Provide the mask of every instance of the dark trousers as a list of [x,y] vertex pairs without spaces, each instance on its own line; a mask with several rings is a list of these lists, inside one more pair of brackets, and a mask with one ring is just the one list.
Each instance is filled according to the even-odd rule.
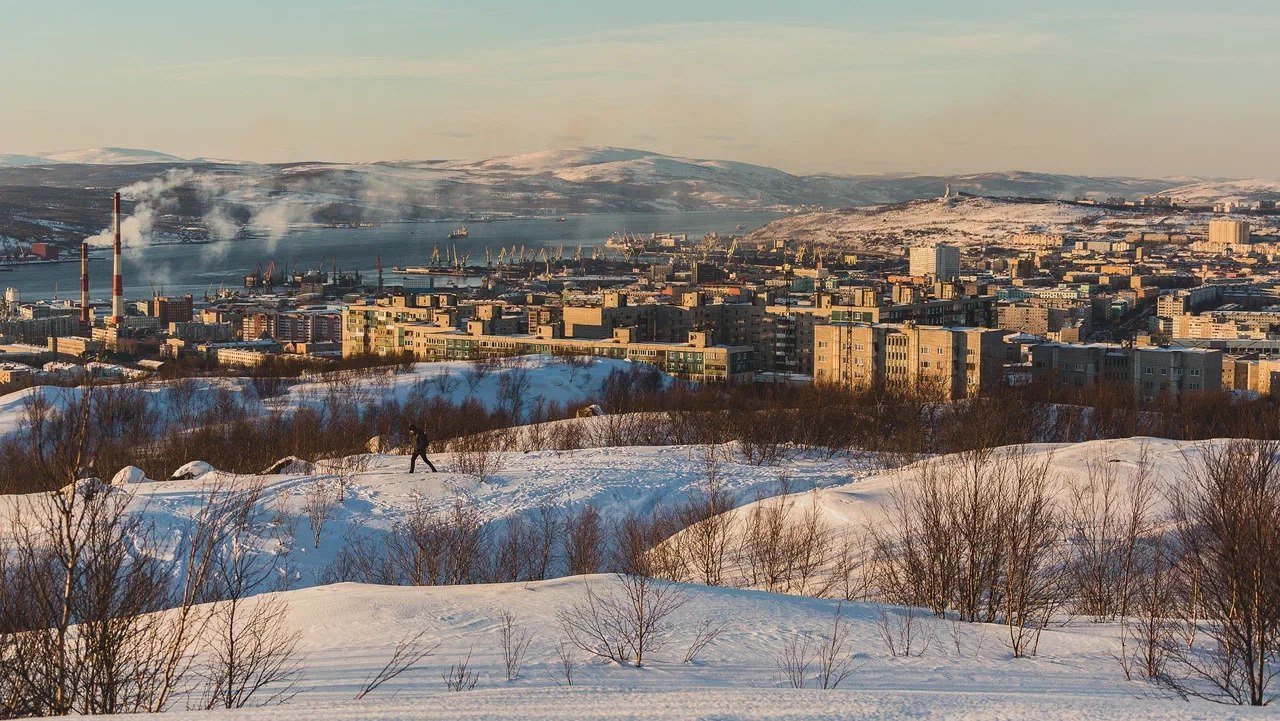
[[420,458],[429,467],[432,472],[437,472],[437,470],[427,456],[425,449],[415,449],[410,462],[410,473],[415,472],[415,461]]

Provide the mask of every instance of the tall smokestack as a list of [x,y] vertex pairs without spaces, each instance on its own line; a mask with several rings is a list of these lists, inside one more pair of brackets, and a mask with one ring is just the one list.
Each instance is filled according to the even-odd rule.
[[120,195],[117,191],[113,196],[114,244],[114,267],[112,313],[112,324],[118,327],[124,325],[125,308],[123,290],[122,248],[120,222]]
[[86,240],[81,247],[81,316],[80,321],[82,330],[88,330],[90,326],[90,313],[89,302],[90,286],[88,266],[88,253],[89,245]]

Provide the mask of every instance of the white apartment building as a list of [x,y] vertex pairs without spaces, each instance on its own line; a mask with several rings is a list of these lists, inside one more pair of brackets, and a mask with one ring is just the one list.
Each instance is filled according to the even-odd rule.
[[960,271],[960,252],[959,247],[947,244],[939,243],[928,246],[912,247],[909,252],[909,273],[913,276],[929,277],[936,281],[951,281],[958,278]]

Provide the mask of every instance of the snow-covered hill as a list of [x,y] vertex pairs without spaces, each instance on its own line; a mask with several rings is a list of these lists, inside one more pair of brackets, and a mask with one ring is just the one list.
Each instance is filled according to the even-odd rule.
[[1255,179],[1217,180],[1187,183],[1160,193],[1158,195],[1170,197],[1177,203],[1191,205],[1208,205],[1222,201],[1280,201],[1280,179],[1253,178]]
[[[43,152],[27,158],[38,158],[48,164],[58,163],[100,165],[121,165],[163,163],[176,163],[189,162],[184,159],[170,154],[151,150],[113,147],[93,148]],[[0,157],[0,164],[9,164],[4,159]]]
[[[696,585],[678,585],[680,605],[657,630],[663,642],[649,649],[644,669],[603,661],[567,643],[562,614],[592,593],[610,595],[619,585],[615,576],[591,575],[532,582],[431,587],[398,587],[345,583],[318,585],[341,545],[388,528],[419,508],[446,509],[459,497],[485,520],[503,521],[550,503],[593,504],[610,520],[676,500],[703,483],[705,447],[604,447],[589,450],[502,452],[488,481],[450,470],[448,454],[435,454],[443,473],[407,475],[403,456],[373,455],[345,464],[346,491],[313,543],[307,507],[314,488],[334,485],[339,474],[323,463],[315,472],[236,477],[211,471],[186,480],[135,482],[122,487],[166,548],[178,548],[210,487],[256,488],[274,534],[252,538],[253,550],[276,562],[284,590],[250,599],[248,606],[268,600],[285,604],[284,627],[297,633],[304,676],[300,694],[281,707],[237,709],[235,719],[345,721],[352,719],[773,719],[848,718],[903,719],[1229,719],[1258,717],[1254,711],[1157,698],[1150,686],[1126,679],[1115,657],[1121,654],[1119,624],[1064,618],[1044,631],[1031,657],[1013,658],[1006,626],[955,622],[899,607]],[[816,503],[823,519],[839,533],[884,523],[889,489],[918,475],[921,466],[874,474],[845,460],[795,456],[772,468],[739,463],[731,445],[716,469],[721,485],[740,499],[771,492],[781,474]],[[1050,462],[1055,492],[1064,498],[1093,462],[1115,470],[1123,486],[1145,456],[1151,478],[1170,483],[1196,450],[1196,445],[1152,438],[1028,448]],[[827,643],[834,627],[845,637],[834,653],[850,672],[835,690],[816,687],[816,661],[803,674],[806,688],[791,688],[782,671],[786,651]],[[385,664],[401,640],[419,633],[435,648],[425,661],[359,702],[352,700],[365,680]],[[506,613],[530,640],[524,665],[511,681],[505,674],[500,631]],[[464,660],[476,681],[474,691],[445,692],[442,674]],[[912,618],[915,654],[892,654],[893,624]],[[685,662],[686,649],[708,624],[723,628],[693,660]],[[0,518],[13,518],[32,497],[0,497]],[[153,721],[197,721],[210,715],[178,710]],[[575,665],[571,685],[564,676],[563,658]],[[752,512],[751,503],[733,512],[735,518]],[[963,463],[951,456],[937,463]]]
[[[768,242],[779,239],[882,250],[899,250],[912,244],[941,241],[963,245],[1003,240],[1021,233],[1070,234],[1107,234],[1145,228],[1165,221],[1167,217],[1058,201],[1030,201],[983,197],[960,196],[945,200],[939,199],[921,200],[862,209],[816,211],[779,219],[750,234],[746,240]],[[1186,216],[1182,222],[1195,222],[1197,216]]]
[[[1114,474],[1117,493],[1115,503],[1128,503],[1130,484],[1139,473],[1155,482],[1148,490],[1150,503],[1149,513],[1153,520],[1168,516],[1167,491],[1184,478],[1187,468],[1198,460],[1203,450],[1202,443],[1143,437],[1068,444],[1040,444],[996,449],[993,454],[1027,453],[1024,462],[1028,467],[1045,462],[1050,479],[1051,500],[1060,511],[1066,508],[1075,490],[1083,487],[1091,472],[1101,469]],[[748,519],[764,505],[781,508],[794,519],[814,511],[834,536],[847,538],[856,546],[863,546],[875,532],[889,529],[897,523],[895,493],[916,486],[927,468],[941,468],[944,474],[962,476],[968,459],[963,454],[932,459],[891,471],[868,474],[844,485],[826,487],[814,492],[796,494],[784,499],[771,498],[735,508],[730,514],[729,527],[739,529],[745,528]],[[738,567],[726,580],[729,585],[749,587],[746,570]],[[1226,443],[1219,440],[1203,442],[1212,446]]]
[[[859,603],[839,607],[846,639],[837,656],[851,671],[835,689],[816,688],[811,667],[805,689],[790,688],[778,668],[783,652],[792,642],[821,640],[835,626],[838,604],[832,601],[705,587],[684,587],[684,603],[672,617],[663,645],[651,652],[644,669],[603,662],[569,646],[565,653],[575,665],[572,683],[567,685],[556,648],[565,642],[557,614],[582,599],[587,588],[607,595],[618,581],[608,576],[583,576],[536,583],[420,588],[341,584],[273,595],[288,606],[287,625],[299,633],[305,673],[301,694],[281,707],[237,709],[233,718],[310,721],[428,719],[630,719],[652,721],[684,719],[843,719],[984,721],[988,719],[1124,720],[1258,718],[1258,714],[1201,701],[1189,702],[1154,699],[1143,684],[1126,681],[1112,655],[1119,651],[1114,625],[1078,623],[1045,631],[1035,658],[1014,660],[1003,643],[1004,627],[920,619],[917,633],[930,640],[921,656],[891,656],[880,633],[881,614],[901,615],[902,609]],[[398,641],[420,632],[437,648],[418,666],[359,702],[351,700],[363,682],[393,655]],[[506,681],[500,636],[501,614],[512,613],[520,630],[530,635],[527,657],[516,679]],[[707,619],[723,624],[723,630],[692,663],[681,663],[686,648]],[[465,659],[476,678],[475,690],[446,693],[442,673]],[[212,718],[209,714],[177,711],[153,718],[181,721]]]

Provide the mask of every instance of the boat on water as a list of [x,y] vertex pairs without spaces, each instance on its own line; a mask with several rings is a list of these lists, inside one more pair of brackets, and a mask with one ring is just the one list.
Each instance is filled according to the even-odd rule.
[[465,226],[461,226],[449,232],[448,239],[455,239],[466,238],[470,235],[468,230]]
[[473,277],[482,277],[482,274],[473,273],[466,270],[460,270],[456,268],[452,268],[421,266],[413,266],[405,267],[397,266],[392,268],[392,272],[396,274],[415,275],[427,275],[444,276],[460,278]]
[[556,219],[556,222],[565,222],[566,220],[566,218],[562,216]]

